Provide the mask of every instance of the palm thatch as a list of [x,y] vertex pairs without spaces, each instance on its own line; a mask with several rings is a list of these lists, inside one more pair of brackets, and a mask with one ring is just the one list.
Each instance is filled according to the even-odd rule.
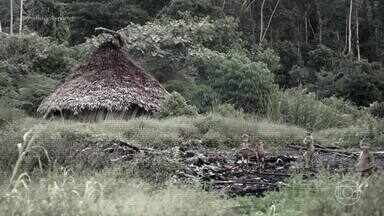
[[132,61],[128,56],[128,52],[124,46],[111,40],[104,43],[93,53],[87,63],[79,66],[75,69],[70,77],[62,84],[48,97],[44,100],[38,109],[38,112],[47,114],[58,113],[65,113],[76,116],[85,113],[101,112],[110,113],[128,113],[134,110],[146,113],[153,113],[160,110],[160,101],[167,93],[160,83],[151,76],[145,73],[143,69]]

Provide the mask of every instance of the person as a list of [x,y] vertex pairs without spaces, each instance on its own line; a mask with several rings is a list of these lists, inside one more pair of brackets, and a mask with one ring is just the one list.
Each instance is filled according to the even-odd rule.
[[239,153],[241,157],[241,161],[246,163],[247,164],[248,164],[251,157],[255,155],[255,154],[250,147],[249,139],[249,135],[247,134],[242,134],[241,139],[242,137],[242,142],[240,146],[241,147]]
[[307,134],[303,141],[304,145],[306,148],[306,150],[303,155],[304,161],[304,169],[308,171],[314,172],[318,172],[319,171],[320,163],[319,157],[317,153],[316,153],[314,140],[313,136],[311,132],[307,132]]
[[265,153],[263,140],[262,142],[260,139],[256,138],[255,141],[256,157],[257,162],[261,162],[262,167],[263,166],[265,159]]
[[366,177],[370,176],[374,172],[376,168],[373,155],[369,152],[369,145],[363,141],[361,141],[360,144],[361,152],[358,159],[357,166],[357,171],[360,172],[361,177]]

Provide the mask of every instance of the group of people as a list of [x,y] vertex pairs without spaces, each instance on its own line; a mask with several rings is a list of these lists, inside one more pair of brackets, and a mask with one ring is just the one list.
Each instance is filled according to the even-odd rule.
[[265,155],[264,144],[260,139],[256,138],[254,140],[251,144],[248,134],[243,134],[241,138],[242,138],[241,148],[239,152],[240,156],[241,156],[241,160],[247,164],[250,162],[250,159],[254,159],[262,166],[264,165]]
[[[264,165],[265,157],[264,142],[258,138],[255,138],[251,144],[248,134],[243,134],[241,138],[242,138],[241,149],[240,147],[239,155],[241,156],[241,160],[247,164],[249,163],[252,158],[254,160],[260,164],[262,168]],[[304,146],[306,150],[304,151],[303,155],[304,169],[311,172],[317,172],[321,166],[321,162],[317,153],[316,152],[314,139],[311,132],[307,132],[307,134],[303,141]],[[357,170],[363,178],[371,175],[376,169],[373,155],[369,152],[369,145],[365,142],[361,140],[360,145],[361,150],[356,167]]]

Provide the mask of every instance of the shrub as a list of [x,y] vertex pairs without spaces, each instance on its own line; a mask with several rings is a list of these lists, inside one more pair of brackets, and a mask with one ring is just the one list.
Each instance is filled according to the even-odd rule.
[[236,108],[231,104],[226,103],[224,104],[218,105],[217,107],[213,107],[213,112],[221,115],[225,117],[231,117],[244,118],[245,116],[245,115],[241,109],[240,110],[236,110]]
[[[346,127],[359,122],[356,120],[362,116],[356,116],[352,115],[359,113],[356,108],[351,108],[351,105],[339,105],[344,103],[339,101],[338,100],[339,106],[334,102],[338,99],[330,99],[325,102],[319,101],[314,93],[307,93],[306,89],[298,88],[294,89],[291,89],[284,92],[282,97],[280,106],[281,114],[281,120],[286,123],[300,126],[310,130],[314,130],[330,128],[339,128]],[[349,106],[352,110],[346,110]]]
[[177,18],[182,18],[182,14],[186,12],[190,13],[192,17],[193,16],[205,17],[208,16],[217,16],[220,14],[221,10],[220,8],[214,5],[214,1],[210,0],[174,0],[169,6],[164,8],[161,13],[162,15],[171,16]]
[[304,85],[308,88],[310,88],[315,82],[316,84],[316,70],[312,69],[314,68],[304,67],[298,66],[296,65],[288,72],[290,79],[289,85],[292,86],[299,86]]
[[384,78],[383,74],[384,70],[379,66],[373,63],[361,62],[356,62],[349,59],[339,59],[335,65],[330,70],[322,72],[318,79],[316,88],[320,96],[328,97],[334,95],[345,98],[360,106],[366,106],[375,101],[382,101],[384,96],[382,95],[383,89]]
[[14,84],[13,80],[18,76],[17,73],[12,65],[5,63],[0,62],[0,99],[2,103],[8,107],[16,106],[17,102],[16,98],[19,96],[17,90],[16,86]]
[[199,113],[204,113],[208,111],[216,102],[217,104],[218,98],[219,98],[217,94],[213,89],[208,86],[204,84],[194,84],[193,81],[188,81],[172,80],[164,84],[169,93],[175,91],[179,93],[192,105],[196,107]]
[[54,89],[57,83],[57,81],[47,77],[43,75],[35,74],[30,74],[25,77],[25,79],[18,84],[20,85],[19,94],[17,98],[20,104],[20,108],[24,110],[30,114],[34,114],[43,99],[51,93]]
[[308,63],[309,66],[314,68],[319,71],[322,70],[328,70],[332,69],[335,63],[336,57],[336,53],[331,49],[323,45],[319,45],[316,49],[313,50],[308,53],[309,56]]
[[190,116],[197,115],[197,108],[190,105],[188,105],[184,98],[178,93],[177,92],[173,92],[168,96],[161,102],[161,109],[158,115],[162,118],[173,116],[178,116],[185,115]]
[[0,128],[2,128],[7,125],[11,124],[17,120],[24,118],[25,116],[24,112],[11,106],[7,106],[9,105],[2,103],[4,102],[0,102]]
[[191,100],[191,104],[192,104],[198,108],[199,112],[204,113],[205,113],[210,110],[211,107],[219,103],[220,99],[218,93],[213,90],[210,86],[203,84],[197,84],[199,85],[195,85],[192,91],[193,94]]
[[381,91],[378,89],[382,86],[375,83],[383,83],[384,79],[374,74],[379,74],[384,72],[379,70],[377,71],[373,71],[373,68],[367,65],[359,63],[350,62],[346,61],[339,66],[334,73],[342,74],[339,79],[335,80],[336,94],[338,96],[344,97],[354,102],[359,105],[368,106],[371,102],[376,101],[380,101],[383,97]]
[[266,64],[269,70],[273,73],[277,73],[277,72],[281,67],[280,62],[280,58],[276,52],[276,51],[270,48],[265,49],[259,48],[255,50],[257,51],[253,54],[253,60],[256,62],[261,62]]
[[34,59],[34,62],[30,70],[36,73],[43,74],[53,79],[62,80],[68,76],[73,66],[81,62],[85,57],[85,53],[81,53],[81,50],[63,45],[64,44],[59,44],[51,43],[45,54],[42,56],[38,56],[38,58]]
[[[14,117],[13,119],[8,121],[8,123],[3,125],[0,130],[0,170],[7,172],[11,170],[15,164],[18,156],[17,143],[22,143],[23,139],[23,135],[35,125],[40,121],[30,118],[23,118],[23,114],[11,108],[10,112],[14,113],[12,117]],[[6,119],[10,117],[9,113],[6,112],[7,116],[5,117]],[[15,114],[22,114],[18,116]]]
[[384,118],[384,102],[375,102],[371,104],[370,104],[369,108],[369,112],[374,116],[378,117],[379,118]]
[[272,96],[277,87],[274,83],[274,77],[265,64],[258,62],[251,62],[242,52],[235,52],[227,54],[220,53],[205,49],[195,51],[192,55],[197,66],[199,79],[214,90],[219,95],[221,103],[233,103],[237,109],[241,108],[246,112],[255,112],[261,114],[265,114],[269,105],[270,105]]
[[292,43],[288,41],[282,41],[284,42],[280,42],[276,43],[274,50],[277,52],[280,58],[280,62],[281,66],[279,70],[277,71],[276,72],[276,81],[279,85],[280,87],[285,88],[289,88],[294,86],[289,85],[291,80],[288,73],[295,65],[299,65],[299,55],[297,47]]

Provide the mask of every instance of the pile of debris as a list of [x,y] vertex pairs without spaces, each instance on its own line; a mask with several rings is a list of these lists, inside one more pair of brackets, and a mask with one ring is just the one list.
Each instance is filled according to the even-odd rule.
[[264,164],[251,159],[247,161],[242,160],[236,153],[212,151],[205,152],[194,150],[196,151],[187,151],[183,152],[184,169],[180,171],[179,176],[180,178],[197,180],[205,185],[210,189],[212,189],[230,194],[243,195],[259,195],[266,191],[278,189],[280,185],[284,185],[283,180],[289,176],[289,170],[292,162],[296,161],[297,157],[287,155],[271,156],[266,157]]
[[[176,177],[180,180],[187,182],[198,182],[204,185],[207,190],[213,190],[232,195],[260,195],[267,191],[276,190],[285,185],[284,181],[293,174],[298,173],[309,175],[316,174],[319,170],[305,169],[305,156],[309,151],[305,146],[292,145],[288,145],[287,148],[277,153],[266,153],[262,161],[254,157],[247,158],[245,161],[241,154],[241,150],[237,149],[220,150],[214,149],[210,149],[201,144],[185,145],[179,149],[179,147],[169,148],[165,150],[145,148],[141,147],[118,140],[111,140],[110,142],[94,143],[89,143],[80,151],[70,151],[75,153],[70,161],[75,161],[75,158],[80,159],[76,161],[91,161],[97,166],[101,168],[110,165],[135,161],[139,161],[147,166],[151,166],[151,159],[156,161],[160,158],[160,163],[168,162],[176,167]],[[359,151],[347,151],[334,147],[326,147],[318,145],[313,145],[312,149],[314,158],[313,161],[322,169],[326,169],[332,172],[344,173],[354,171],[359,155]],[[372,152],[375,156],[378,168],[383,167],[384,161],[384,152]],[[166,164],[157,164],[152,166],[169,166]]]

